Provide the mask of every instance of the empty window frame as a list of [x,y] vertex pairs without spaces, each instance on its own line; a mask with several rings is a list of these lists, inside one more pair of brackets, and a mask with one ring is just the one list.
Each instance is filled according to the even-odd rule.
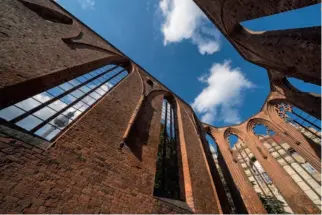
[[319,144],[321,144],[321,121],[318,119],[307,113],[296,107],[286,103],[281,103],[274,106],[279,116],[286,122],[292,125],[293,126],[307,137]]
[[[251,183],[255,191],[260,198],[266,210],[270,213],[278,214],[279,213],[284,213],[286,212],[291,213],[292,211],[285,200],[271,180],[261,165],[256,159],[245,143],[236,135],[230,134],[228,137],[229,144],[232,150],[236,153],[237,157],[237,161],[240,165],[244,171],[248,179]],[[268,205],[264,202],[271,200],[269,199],[275,200],[273,201],[282,203],[278,205]]]
[[102,97],[114,86],[127,76],[128,72],[122,67],[115,65],[107,65],[71,80],[60,85],[31,97],[1,110],[0,111],[0,118],[23,129],[28,133],[38,136],[49,141],[53,141],[67,126],[78,118],[81,114],[85,112]]
[[154,195],[156,196],[180,200],[180,189],[179,178],[178,151],[178,147],[176,131],[176,120],[174,108],[172,103],[170,103],[168,99],[164,99],[163,102],[161,124],[160,138],[160,142],[158,150],[157,161],[157,165],[155,178]]
[[229,207],[229,213],[234,214],[238,213],[237,212],[235,204],[232,196],[233,196],[230,190],[227,182],[225,177],[221,166],[220,165],[219,159],[222,159],[222,156],[219,149],[217,144],[213,138],[213,137],[208,134],[207,133],[206,137],[208,144],[210,148],[210,151],[212,154],[216,168],[217,170],[225,192],[226,197],[228,201]]
[[[314,203],[319,207],[321,200],[321,189],[320,180],[321,176],[310,164],[287,143],[277,134],[272,130],[268,127],[262,124],[256,124],[253,129],[254,134],[258,137],[262,144],[266,147],[269,152],[283,168],[287,173],[293,180]],[[306,169],[311,168],[310,170]]]

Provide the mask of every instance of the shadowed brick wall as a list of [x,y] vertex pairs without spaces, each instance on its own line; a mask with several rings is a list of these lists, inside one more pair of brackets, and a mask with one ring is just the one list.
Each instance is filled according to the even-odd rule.
[[210,213],[218,213],[219,210],[221,210],[219,202],[215,188],[212,184],[213,184],[210,171],[207,162],[202,145],[200,138],[198,136],[196,128],[191,117],[190,108],[186,105],[182,103],[178,103],[181,111],[181,119],[184,126],[184,134],[186,138],[186,146],[189,166],[191,178],[192,193],[194,198],[194,202],[195,208],[197,213],[202,213],[203,211],[207,211]]
[[321,81],[321,59],[315,56],[320,56],[321,52],[321,27],[317,26],[293,29],[287,29],[263,31],[254,31],[254,29],[247,29],[241,25],[242,22],[301,8],[313,5],[321,2],[321,0],[282,1],[250,0],[239,1],[231,0],[193,0],[207,16],[225,36],[232,44],[244,59],[267,69],[276,70],[288,77],[294,77],[312,83],[320,85]]
[[[83,25],[73,17],[51,1],[44,1],[40,0],[31,2],[59,12],[73,19],[72,25],[52,22],[48,21],[40,16],[32,10],[25,6],[22,2],[30,2],[28,1],[8,0],[0,1],[0,12],[2,16],[0,24],[1,29],[0,38],[1,51],[0,54],[1,63],[0,68],[1,75],[0,84],[0,107],[7,106],[8,102],[12,104],[16,99],[19,101],[44,90],[52,87],[92,70],[102,66],[112,61],[124,61],[120,54],[101,38],[88,28]],[[76,36],[83,31],[83,37],[74,41],[74,43],[67,44],[62,39]],[[10,101],[3,100],[10,95]],[[13,93],[19,91],[19,94]],[[28,88],[28,92],[24,91]]]
[[[34,147],[26,138],[16,137],[15,133],[7,134],[0,132],[1,161],[0,166],[0,212],[31,213],[188,213],[196,212],[203,213],[219,213],[218,201],[212,180],[209,174],[209,168],[205,160],[199,137],[189,116],[193,116],[192,110],[165,87],[114,47],[54,2],[37,0],[6,0],[0,2],[1,24],[0,43],[1,47],[0,56],[0,108],[5,107],[110,63],[122,64],[129,71],[129,75],[117,85],[89,110],[59,136],[48,150],[44,150]],[[165,94],[173,96],[183,106],[182,113],[183,128],[180,132],[186,139],[188,160],[191,167],[189,178],[183,181],[182,189],[189,187],[193,197],[189,195],[189,201],[193,201],[195,208],[190,208],[186,202],[153,197],[154,182],[158,144],[159,144],[162,101]]]
[[[225,200],[220,200],[222,194],[222,184],[218,182],[214,165],[204,141],[204,131],[200,130],[199,123],[190,106],[113,46],[58,5],[54,1],[32,0],[5,0],[0,2],[0,103],[0,108],[6,107],[86,73],[108,64],[120,64],[128,70],[129,75],[111,90],[96,104],[60,135],[48,150],[42,150],[30,144],[30,135],[15,130],[9,135],[3,131],[0,124],[0,213],[33,213],[223,213]],[[296,105],[298,94],[309,107],[305,110],[319,118],[319,97],[306,95],[287,88],[283,81],[287,76],[298,77],[315,84],[321,77],[315,72],[321,70],[315,58],[319,44],[317,37],[317,28],[313,28],[279,32],[273,31],[259,36],[240,28],[239,21],[258,17],[309,5],[316,2],[305,1],[290,8],[282,6],[276,8],[273,2],[266,3],[268,10],[246,13],[246,9],[255,2],[250,0],[243,10],[234,15],[235,10],[231,10],[227,14],[227,7],[234,1],[225,1],[194,0],[200,5],[210,5],[205,12],[211,18],[246,59],[268,69],[271,83],[271,93],[260,112],[241,124],[234,126],[235,131],[243,130],[247,137],[253,140],[250,148],[275,182],[277,179],[280,190],[286,180],[288,187],[282,189],[284,195],[291,199],[299,190],[285,175],[284,171],[275,165],[272,157],[262,158],[268,152],[259,150],[249,131],[249,122],[256,117],[269,120],[290,139],[296,139],[297,142],[290,141],[294,148],[316,167],[320,167],[320,146],[314,146],[297,131],[293,130],[273,114],[269,104],[276,99],[285,99]],[[171,96],[175,102],[178,125],[177,132],[179,144],[179,172],[182,201],[163,198],[153,196],[154,182],[158,146],[160,138],[162,103],[164,96]],[[210,132],[216,140],[221,153],[219,162],[228,181],[228,185],[233,192],[234,201],[239,212],[247,213],[266,213],[265,209],[240,166],[236,163],[224,136],[224,131],[231,128],[216,128],[211,126]],[[282,37],[308,56],[306,60],[301,60],[297,54],[275,58],[282,54],[273,48],[277,45],[275,37]],[[290,201],[295,212],[318,212],[305,197],[299,196]],[[287,37],[287,32],[291,34],[300,34],[298,42]],[[223,20],[217,20],[221,13],[215,11],[223,8],[224,13]],[[282,44],[280,48],[287,53],[293,50]],[[309,41],[313,51],[308,51],[307,46],[300,46]],[[270,167],[278,168],[278,178]],[[293,62],[298,62],[294,68],[289,67]],[[280,60],[286,60],[286,64],[280,65]],[[257,49],[251,54],[252,46]]]

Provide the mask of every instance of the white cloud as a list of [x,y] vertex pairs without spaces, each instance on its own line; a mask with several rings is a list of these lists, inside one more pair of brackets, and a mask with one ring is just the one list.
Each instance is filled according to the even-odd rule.
[[216,28],[206,28],[207,21],[207,17],[203,13],[196,5],[192,0],[160,0],[159,7],[164,18],[161,30],[163,34],[164,38],[164,45],[171,43],[179,42],[185,39],[189,39],[193,43],[197,45],[200,53],[203,55],[206,54],[212,54],[220,50],[220,45],[219,39],[220,34]]
[[253,83],[246,79],[246,78],[239,68],[231,68],[231,61],[226,61],[222,64],[218,63],[214,63],[210,69],[210,74],[199,77],[198,80],[202,82],[208,84],[202,91],[195,99],[192,105],[196,112],[201,113],[201,120],[207,123],[212,123],[216,121],[223,121],[226,123],[240,123],[240,118],[238,110],[238,107],[242,104],[243,100],[242,92],[247,89],[250,89],[256,87]]
[[94,9],[95,1],[96,0],[77,0],[78,4],[80,4],[80,5],[83,10],[90,9]]

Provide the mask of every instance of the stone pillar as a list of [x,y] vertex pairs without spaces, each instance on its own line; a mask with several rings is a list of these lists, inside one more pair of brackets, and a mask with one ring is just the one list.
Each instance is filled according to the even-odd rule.
[[4,18],[0,25],[5,36],[0,38],[0,44],[1,48],[0,55],[1,62],[0,73],[0,107],[1,109],[65,82],[98,68],[113,63],[125,63],[129,64],[129,60],[121,54],[110,44],[101,37],[70,14],[54,1],[0,1],[0,11]]
[[305,28],[267,31],[256,32],[243,27],[240,22],[291,10],[308,6],[319,3],[319,0],[312,1],[308,0],[302,1],[298,0],[292,1],[265,1],[247,0],[243,1],[223,0],[214,1],[208,0],[195,0],[196,3],[216,26],[226,37],[243,57],[249,61],[265,68],[278,70],[286,76],[299,78],[311,83],[320,84],[321,80],[320,70],[321,71],[320,59],[316,56],[320,56],[321,40],[321,27],[309,27]]
[[[210,149],[209,143],[208,142],[206,138],[206,134],[203,128],[200,125],[200,130],[199,132],[204,151],[205,151],[205,155],[207,159],[207,160],[213,180],[218,196],[223,213],[227,214],[231,212],[230,207],[229,201],[225,192],[224,186],[219,174],[219,169],[217,169],[213,155]],[[216,142],[215,139],[214,142]]]
[[[223,132],[212,128],[210,129],[211,134],[217,141],[218,146],[221,152],[222,157],[225,162],[229,172],[238,190],[247,211],[237,211],[240,213],[248,213],[253,214],[258,213],[265,214],[267,213],[258,196],[252,186],[243,170],[237,162],[237,159],[235,162],[233,156],[228,144],[224,138]],[[236,203],[236,207],[238,206]]]
[[265,118],[270,121],[268,122],[274,131],[283,138],[304,158],[315,168],[321,173],[321,146],[310,139],[306,138],[302,133],[292,126],[287,123],[279,117],[274,108],[271,104],[268,104],[268,111],[266,112],[269,117]]
[[254,155],[259,162],[270,177],[288,204],[295,213],[320,213],[320,211],[293,180],[280,165],[268,152],[257,137],[253,133],[253,132],[249,130],[247,136],[241,137],[250,150]]
[[[182,155],[183,167],[185,178],[186,195],[187,197],[187,189],[193,195],[193,199],[194,212],[199,213],[222,213],[222,211],[219,200],[215,185],[212,178],[210,169],[208,165],[207,159],[199,136],[197,130],[195,123],[193,121],[193,114],[190,107],[179,100],[177,100],[177,107],[178,121],[180,138],[180,143],[182,151]],[[190,184],[186,184],[189,181],[186,181],[186,175],[189,176]],[[188,168],[185,168],[185,164],[186,164]],[[189,199],[187,198],[187,204]]]

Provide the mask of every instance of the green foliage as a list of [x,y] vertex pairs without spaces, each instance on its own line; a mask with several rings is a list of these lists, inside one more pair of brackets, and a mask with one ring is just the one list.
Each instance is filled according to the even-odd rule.
[[266,197],[261,194],[259,194],[260,199],[262,202],[265,208],[269,214],[286,214],[288,213],[284,210],[284,206],[285,206],[283,202],[272,196],[266,196]]

